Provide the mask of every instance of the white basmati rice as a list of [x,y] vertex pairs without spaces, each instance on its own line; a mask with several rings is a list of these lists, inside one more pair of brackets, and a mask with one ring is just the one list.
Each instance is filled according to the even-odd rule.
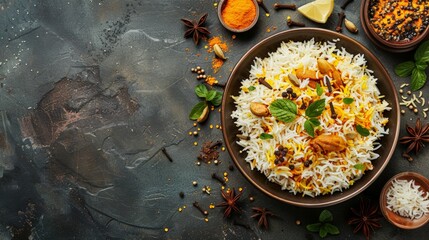
[[[254,168],[266,175],[270,181],[280,184],[282,188],[295,194],[299,193],[303,195],[314,196],[332,193],[348,188],[363,175],[365,171],[373,169],[372,161],[380,156],[374,151],[381,146],[375,141],[389,133],[385,126],[389,120],[382,115],[383,111],[391,110],[376,86],[377,80],[366,66],[366,60],[362,54],[352,55],[343,48],[337,49],[334,42],[317,42],[313,39],[305,42],[283,42],[276,52],[269,53],[265,59],[256,58],[251,68],[249,78],[243,80],[239,96],[232,96],[236,105],[236,109],[231,115],[240,132],[250,139],[241,139],[237,142],[247,154],[245,160]],[[322,134],[331,134],[341,136],[347,143],[347,148],[340,152],[330,152],[324,153],[318,152],[309,145],[312,138],[304,129],[305,117],[299,116],[291,123],[286,123],[276,120],[274,116],[258,117],[251,113],[249,105],[253,102],[263,103],[268,106],[275,100],[282,98],[282,93],[291,87],[298,97],[292,100],[299,106],[303,102],[314,101],[322,98],[326,99],[326,103],[332,102],[338,117],[332,120],[328,103],[319,119],[321,125],[316,128],[316,136]],[[326,85],[320,80],[324,93],[319,97],[314,89],[309,87],[308,79],[302,81],[299,87],[292,84],[287,75],[293,73],[299,68],[313,70],[320,74],[317,65],[317,58],[324,58],[340,72],[344,84],[329,94]],[[355,127],[358,124],[370,130],[370,136],[364,137],[357,133],[354,139],[346,139],[345,134],[356,131]],[[275,151],[280,145],[288,149],[284,163],[275,163]],[[271,90],[258,82],[258,78],[263,78],[274,88]],[[262,139],[258,137],[264,132],[273,136],[273,139]],[[353,103],[349,105],[343,104],[343,98],[353,98]],[[310,166],[305,167],[303,162],[311,160]],[[299,114],[304,116],[305,109],[299,109]]]

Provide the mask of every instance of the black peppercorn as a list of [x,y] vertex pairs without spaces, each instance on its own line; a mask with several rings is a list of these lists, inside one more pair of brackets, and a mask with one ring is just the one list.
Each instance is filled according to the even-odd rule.
[[286,92],[290,94],[293,93],[293,89],[291,88],[287,88]]
[[292,165],[289,165],[289,169],[292,170],[294,170],[294,165],[290,164]]
[[287,98],[288,97],[288,93],[286,92],[282,92],[282,96],[283,98]]

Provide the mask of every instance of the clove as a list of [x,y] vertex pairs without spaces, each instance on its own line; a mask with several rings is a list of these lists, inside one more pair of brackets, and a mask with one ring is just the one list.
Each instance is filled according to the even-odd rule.
[[339,19],[337,25],[335,29],[338,32],[342,32],[342,25],[345,18],[345,13],[343,12],[339,13],[338,12]]
[[210,145],[209,148],[212,149],[214,148],[222,145],[222,141],[219,140],[215,142]]
[[266,13],[269,13],[269,11],[265,4],[264,4],[263,0],[257,0],[258,5],[261,6]]
[[354,1],[352,0],[345,0],[345,1],[341,6],[341,10],[342,8],[344,11],[348,4],[349,4]]
[[326,75],[324,77],[325,84],[326,84],[328,88],[328,92],[331,93],[332,93],[332,86],[330,82],[330,78]]
[[296,4],[285,4],[275,3],[273,6],[275,10],[284,9],[296,10],[297,6],[296,8]]
[[212,176],[212,178],[216,180],[222,184],[223,186],[227,184],[226,183],[225,180],[215,173],[213,173]]
[[193,204],[193,206],[199,210],[202,214],[206,216],[208,215],[208,211],[202,209],[198,202],[196,200]]
[[165,147],[162,147],[161,150],[162,152],[167,158],[170,162],[174,162],[173,161],[171,157],[166,150]]
[[263,85],[270,89],[273,89],[271,85],[269,83],[265,81],[265,77],[260,77],[262,78],[258,78],[258,82]]
[[332,102],[329,103],[329,104],[331,112],[331,117],[332,119],[336,119],[338,115],[337,114],[335,111],[334,107]]
[[289,15],[287,18],[287,25],[290,27],[296,26],[299,27],[305,27],[305,24],[303,23],[293,21]]

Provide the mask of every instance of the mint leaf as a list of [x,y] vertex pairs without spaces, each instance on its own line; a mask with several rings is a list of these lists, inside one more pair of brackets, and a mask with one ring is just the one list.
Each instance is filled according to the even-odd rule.
[[271,114],[277,119],[284,122],[291,122],[295,119],[298,112],[297,111],[297,106],[295,103],[288,99],[277,99],[270,104],[269,109]]
[[328,233],[332,235],[336,235],[340,233],[339,229],[335,226],[334,225],[329,223],[325,223],[323,227]]
[[415,52],[414,58],[416,62],[424,63],[429,62],[429,41],[426,41],[422,43]]
[[197,96],[203,98],[205,98],[207,96],[208,92],[206,85],[200,84],[196,86],[194,90]]
[[313,126],[320,126],[320,124],[321,124],[319,120],[315,118],[311,118],[309,119],[308,119],[311,123]]
[[309,105],[305,112],[305,115],[311,118],[312,117],[316,117],[320,116],[325,108],[325,99],[321,99],[319,100],[318,100]]
[[427,68],[428,64],[424,63],[417,62],[416,64],[416,68],[423,71]]
[[223,93],[218,91],[216,91],[216,94],[214,98],[210,101],[214,106],[218,106],[222,103],[222,99]]
[[251,86],[247,89],[250,91],[252,91],[256,89],[254,86]]
[[343,101],[344,104],[348,104],[348,105],[352,103],[353,103],[354,99],[352,98],[344,98]]
[[205,95],[206,101],[210,101],[213,100],[216,95],[216,91],[215,90],[212,90],[208,91],[208,92],[206,96]]
[[314,137],[314,127],[312,123],[311,124],[310,120],[306,120],[304,123],[304,128],[305,130],[308,134],[309,135],[312,137]]
[[355,164],[354,167],[355,168],[359,170],[364,171],[365,169],[365,165],[363,164]]
[[323,90],[320,85],[321,84],[317,83],[316,88],[317,95],[320,96],[323,94]]
[[310,224],[306,226],[306,229],[311,232],[319,232],[322,224],[320,223],[313,223],[315,224]]
[[196,120],[200,117],[203,112],[204,108],[207,106],[206,102],[199,102],[193,107],[190,114],[189,113],[189,118],[192,120]]
[[396,66],[394,70],[396,74],[397,75],[401,77],[405,77],[410,76],[412,72],[415,67],[415,63],[412,61],[407,61],[402,63],[401,63]]
[[320,228],[319,235],[321,238],[325,238],[327,236],[328,232],[325,227],[324,225]]
[[265,133],[261,133],[259,137],[260,139],[264,140],[269,139],[273,139],[273,135]]
[[333,221],[333,217],[332,213],[328,210],[327,211],[326,209],[322,211],[319,217],[319,221],[323,223],[330,222],[331,222]]
[[368,136],[369,136],[370,133],[369,130],[358,124],[357,126],[356,124],[356,129],[359,134],[365,137]]
[[425,85],[427,77],[425,71],[420,70],[416,68],[415,68],[412,73],[411,78],[411,82],[410,86],[413,91],[419,90],[421,88]]

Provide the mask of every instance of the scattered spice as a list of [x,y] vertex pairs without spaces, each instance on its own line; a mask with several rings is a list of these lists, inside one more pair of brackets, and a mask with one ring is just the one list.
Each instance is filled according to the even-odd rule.
[[293,21],[290,16],[287,16],[287,25],[290,27],[296,26],[299,27],[305,27],[305,24],[300,22]]
[[260,77],[262,78],[258,78],[258,82],[263,85],[269,89],[273,89],[271,85],[266,81],[265,82],[265,77]]
[[263,8],[264,11],[268,14],[269,14],[269,10],[268,9],[264,3],[263,0],[257,0],[258,5]]
[[225,61],[225,60],[218,58],[213,58],[212,63],[212,68],[215,74],[216,73],[219,71],[219,70],[223,65]]
[[[413,112],[417,114],[417,113],[421,112],[423,116],[423,118],[427,119],[427,113],[429,110],[429,108],[424,108],[429,104],[423,96],[423,92],[419,90],[419,93],[414,94],[414,92],[411,96],[411,91],[408,90],[405,95],[404,92],[404,88],[409,86],[409,83],[405,83],[400,86],[399,92],[401,95],[401,101],[399,105],[404,106]],[[401,108],[401,113],[405,115],[405,110]]]
[[429,25],[429,1],[414,0],[404,1],[374,0],[369,3],[369,15],[370,23],[376,34],[385,40],[394,42],[403,41],[409,41],[420,35]]
[[337,25],[335,29],[338,32],[342,32],[342,25],[344,21],[345,17],[345,13],[344,12],[340,12],[339,14],[338,12],[338,20]]
[[223,51],[222,51],[221,47],[217,44],[216,43],[213,47],[213,50],[215,54],[215,56],[223,60],[226,60],[226,58]]
[[229,165],[228,169],[231,171],[235,170],[234,169],[233,165]]
[[198,185],[197,181],[193,181],[192,184],[193,186],[197,186]]
[[275,3],[274,2],[273,7],[276,10],[283,9],[296,10],[297,6],[296,8],[296,4],[285,4]]
[[350,225],[356,225],[353,232],[356,233],[362,231],[365,236],[367,240],[370,238],[371,232],[377,228],[381,228],[381,224],[379,222],[381,219],[378,209],[378,204],[373,204],[370,199],[362,198],[360,200],[359,206],[357,209],[353,208],[350,209],[354,216],[349,219],[347,223]]
[[200,17],[198,21],[182,18],[181,20],[185,25],[188,29],[185,31],[184,38],[188,38],[192,36],[195,45],[198,45],[200,37],[201,38],[205,40],[210,33],[209,30],[205,27],[203,27],[207,18],[208,14],[206,13]]
[[182,190],[179,194],[180,198],[182,198],[183,199],[185,195],[183,191]]
[[173,161],[171,157],[166,150],[165,147],[162,147],[161,150],[162,152],[167,158],[170,162],[174,162]]
[[347,30],[352,33],[357,33],[358,31],[358,29],[355,24],[346,18],[344,20],[345,22],[344,23]]
[[269,227],[268,217],[275,215],[271,212],[267,210],[269,209],[258,207],[253,207],[252,209],[255,214],[250,217],[254,218],[258,218],[258,226],[261,227],[263,226],[266,229],[270,228]]
[[225,24],[234,29],[240,30],[246,28],[251,25],[256,17],[256,7],[252,0],[228,0],[221,11],[221,17],[225,23]]
[[222,184],[223,186],[227,184],[226,183],[224,179],[215,173],[213,173],[212,176],[212,178],[216,180]]
[[227,218],[231,216],[232,212],[235,212],[240,213],[241,211],[238,206],[238,201],[243,193],[242,190],[239,194],[235,195],[235,189],[233,189],[225,192],[226,191],[221,190],[221,194],[224,200],[225,201],[221,203],[216,205],[216,207],[225,207],[224,216],[225,217]]
[[199,210],[204,216],[207,216],[209,214],[208,211],[202,209],[202,208],[196,200],[193,204],[193,206]]
[[209,195],[211,194],[211,190],[210,186],[206,186],[208,185],[204,186],[202,189],[202,193],[203,192]]
[[400,143],[403,144],[408,144],[407,150],[404,152],[408,154],[414,150],[416,154],[425,146],[423,142],[428,142],[429,144],[429,124],[424,125],[423,127],[420,118],[417,118],[416,122],[415,127],[412,127],[408,125],[406,127],[407,133],[408,131],[409,136],[405,136],[400,139]]

